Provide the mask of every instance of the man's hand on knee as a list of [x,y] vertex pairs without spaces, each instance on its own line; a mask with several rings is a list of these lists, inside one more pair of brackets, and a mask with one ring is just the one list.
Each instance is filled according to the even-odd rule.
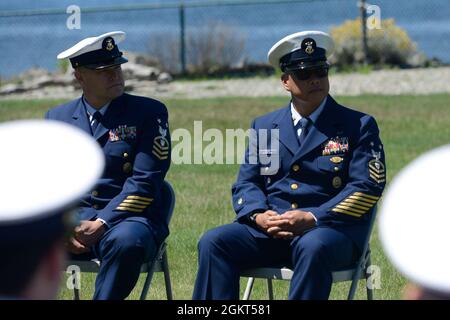
[[75,237],[77,241],[88,247],[95,245],[99,241],[101,237],[105,232],[106,230],[103,223],[97,220],[95,221],[90,221],[82,220],[80,225],[75,228]]
[[90,249],[81,243],[77,240],[75,238],[71,237],[65,244],[68,251],[73,254],[81,254],[86,253],[90,251]]

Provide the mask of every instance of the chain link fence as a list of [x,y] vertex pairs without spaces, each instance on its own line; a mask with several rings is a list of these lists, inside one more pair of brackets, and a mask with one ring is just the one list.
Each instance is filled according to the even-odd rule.
[[[4,79],[9,79],[26,70],[38,67],[53,71],[60,67],[55,55],[84,38],[115,30],[124,30],[127,34],[127,40],[120,46],[121,50],[152,56],[160,67],[173,73],[190,72],[205,72],[214,69],[240,67],[251,65],[266,64],[266,55],[271,46],[285,35],[303,30],[315,30],[332,31],[333,36],[338,38],[338,50],[344,58],[363,63],[369,54],[369,63],[376,57],[371,41],[375,41],[373,35],[377,30],[378,17],[384,19],[395,18],[395,25],[403,29],[424,55],[412,57],[416,65],[423,65],[424,59],[436,58],[444,63],[450,62],[450,2],[446,0],[401,0],[395,1],[381,0],[368,3],[365,12],[372,29],[367,30],[368,49],[364,50],[361,25],[361,2],[354,0],[236,1],[195,1],[171,2],[141,1],[136,5],[125,4],[121,1],[108,1],[109,7],[88,6],[89,0],[80,5],[79,28],[69,29],[68,24],[76,18],[71,11],[67,12],[70,0],[52,2],[61,7],[53,9],[42,9],[19,7],[16,1],[5,1],[0,6],[0,76]],[[381,52],[382,60],[393,46],[407,46],[401,38],[405,36],[397,31],[389,33],[396,41],[384,43]],[[387,34],[382,25],[377,38],[385,39]],[[335,28],[349,20],[355,20],[343,29]],[[49,4],[48,0],[37,3]],[[349,59],[356,51],[356,57]]]

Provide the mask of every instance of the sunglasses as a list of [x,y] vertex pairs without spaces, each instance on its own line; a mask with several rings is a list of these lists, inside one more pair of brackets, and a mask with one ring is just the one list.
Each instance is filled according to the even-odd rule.
[[290,71],[290,73],[294,75],[298,80],[307,80],[311,78],[314,74],[317,78],[323,78],[327,76],[328,74],[329,67],[328,66],[324,66],[322,67],[315,68],[311,69],[295,70]]

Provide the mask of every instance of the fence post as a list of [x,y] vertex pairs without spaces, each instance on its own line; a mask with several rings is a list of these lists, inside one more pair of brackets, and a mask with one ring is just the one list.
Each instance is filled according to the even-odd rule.
[[358,4],[360,8],[361,18],[362,42],[364,58],[364,64],[367,65],[369,61],[368,52],[367,31],[367,19],[366,4],[366,0],[359,0]]
[[186,52],[185,45],[185,10],[184,3],[182,2],[179,7],[180,30],[180,54],[181,70],[181,74],[186,74],[186,57],[185,50]]

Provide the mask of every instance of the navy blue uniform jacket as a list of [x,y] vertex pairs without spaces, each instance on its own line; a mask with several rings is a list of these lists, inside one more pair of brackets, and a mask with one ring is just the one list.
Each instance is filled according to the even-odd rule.
[[[357,246],[361,248],[367,235],[370,217],[376,203],[380,197],[385,186],[386,173],[383,147],[379,137],[379,132],[375,119],[369,115],[344,107],[328,96],[325,107],[311,127],[304,143],[300,146],[293,126],[290,105],[255,119],[252,124],[252,128],[258,131],[256,147],[247,149],[244,162],[241,166],[237,181],[232,188],[233,203],[238,222],[245,223],[252,234],[257,237],[268,237],[249,222],[249,215],[271,209],[281,214],[288,210],[299,209],[312,212],[317,219],[317,226],[328,226],[341,231],[354,241]],[[261,156],[279,157],[279,167],[277,171],[267,175],[263,174],[270,162],[261,162]],[[274,148],[270,142],[273,133],[272,129],[279,129],[279,148]],[[257,150],[257,161],[249,164],[252,153],[250,149]],[[268,134],[262,135],[265,130]]]
[[[83,198],[79,206],[80,219],[85,220],[92,220],[99,218],[105,220],[108,226],[112,227],[126,218],[141,222],[151,227],[155,237],[159,241],[163,240],[168,234],[168,227],[166,219],[161,211],[160,195],[161,187],[170,164],[170,138],[168,126],[168,115],[166,107],[158,101],[152,99],[124,94],[111,102],[96,131],[94,137],[103,149],[105,157],[106,165],[103,175],[94,189]],[[90,125],[82,99],[80,98],[49,110],[46,114],[46,118],[65,122],[80,128],[88,133],[92,134]]]

